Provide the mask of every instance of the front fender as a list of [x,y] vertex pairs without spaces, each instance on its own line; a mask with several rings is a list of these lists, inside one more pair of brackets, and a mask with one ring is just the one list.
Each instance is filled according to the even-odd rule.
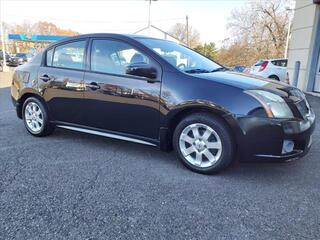
[[237,145],[243,137],[243,132],[240,127],[239,123],[237,120],[237,116],[229,112],[224,108],[212,102],[205,100],[195,100],[193,101],[187,101],[177,105],[173,107],[162,116],[161,126],[160,131],[160,139],[162,144],[161,148],[165,150],[171,149],[171,142],[174,130],[177,124],[185,117],[190,114],[196,113],[200,111],[203,111],[211,113],[220,118],[224,121],[229,128],[230,132],[233,136]]
[[162,123],[163,123],[162,127],[168,127],[170,123],[173,119],[177,118],[177,116],[182,114],[184,115],[187,113],[204,110],[209,111],[220,116],[226,115],[230,114],[227,110],[220,106],[214,103],[207,100],[203,100],[199,99],[198,100],[194,100],[188,101],[183,102],[174,106],[168,110],[166,112]]

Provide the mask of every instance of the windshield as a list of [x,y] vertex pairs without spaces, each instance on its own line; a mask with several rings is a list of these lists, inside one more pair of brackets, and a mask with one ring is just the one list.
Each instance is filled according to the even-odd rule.
[[194,51],[190,49],[176,43],[164,40],[157,39],[143,38],[136,38],[140,41],[145,45],[153,50],[157,53],[173,66],[185,72],[192,73],[200,73],[211,72],[223,68],[222,66],[201,55]]

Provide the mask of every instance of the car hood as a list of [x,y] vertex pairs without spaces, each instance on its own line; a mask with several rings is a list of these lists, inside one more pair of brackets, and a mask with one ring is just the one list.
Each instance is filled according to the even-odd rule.
[[[227,71],[222,71],[220,72],[206,73],[198,74],[197,77],[204,79],[231,86],[239,88],[243,90],[250,90],[254,89],[265,90],[270,91],[284,97],[289,97],[293,95],[297,95],[297,92],[302,92],[296,88],[282,82],[277,81],[257,76],[244,73],[235,72]],[[299,93],[299,99],[301,94]]]

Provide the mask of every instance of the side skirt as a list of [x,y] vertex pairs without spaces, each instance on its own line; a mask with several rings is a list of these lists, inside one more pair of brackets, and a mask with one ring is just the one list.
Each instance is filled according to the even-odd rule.
[[79,126],[71,125],[64,123],[59,122],[55,123],[56,127],[70,130],[95,135],[112,138],[115,139],[123,140],[136,143],[158,147],[159,143],[158,145],[155,140],[148,139],[146,140],[139,139],[134,136],[130,135],[126,135],[115,132],[103,131],[96,129],[91,129],[83,126]]

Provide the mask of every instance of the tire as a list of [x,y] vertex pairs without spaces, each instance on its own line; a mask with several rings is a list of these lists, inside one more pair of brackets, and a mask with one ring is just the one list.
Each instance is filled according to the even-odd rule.
[[33,97],[28,97],[25,101],[23,105],[22,112],[22,117],[26,128],[28,132],[32,135],[37,137],[41,137],[49,135],[54,131],[54,127],[49,121],[49,116],[48,111],[45,105],[38,99]]
[[268,76],[270,77],[268,78],[273,79],[279,81],[280,81],[279,77],[275,75]]
[[[173,139],[173,147],[178,157],[187,168],[195,172],[205,174],[211,174],[216,173],[228,167],[233,160],[235,155],[235,144],[229,129],[227,125],[220,119],[208,113],[196,113],[198,114],[193,114],[183,119],[177,126],[174,132]],[[194,135],[195,133],[198,137]]]

